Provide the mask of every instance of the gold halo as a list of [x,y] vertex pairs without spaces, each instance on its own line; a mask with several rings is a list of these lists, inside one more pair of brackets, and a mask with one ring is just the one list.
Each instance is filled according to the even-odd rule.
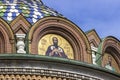
[[50,40],[50,44],[53,44],[52,38],[55,37],[58,39],[58,45],[60,46],[62,43],[62,39],[60,38],[61,36],[58,37],[58,35],[52,35],[51,33],[49,40],[50,38],[49,42]]

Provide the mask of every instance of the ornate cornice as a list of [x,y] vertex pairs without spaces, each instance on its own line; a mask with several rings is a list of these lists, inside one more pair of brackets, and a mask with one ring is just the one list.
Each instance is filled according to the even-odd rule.
[[116,74],[113,72],[111,72],[97,66],[84,63],[77,61],[71,60],[60,58],[56,58],[43,56],[33,55],[14,54],[10,55],[1,55],[0,58],[0,74],[3,75],[25,75],[25,76],[29,75],[42,76],[51,77],[71,79],[78,80],[80,79],[85,80],[111,80],[116,79],[114,80],[119,80],[120,76],[120,75]]
[[15,74],[19,75],[17,74],[22,75],[34,75],[39,76],[40,74],[40,76],[55,77],[60,78],[73,79],[77,79],[78,80],[78,79],[93,80],[102,80],[102,79],[95,77],[88,75],[90,76],[83,74],[75,73],[71,72],[54,70],[46,69],[39,69],[25,68],[19,68],[14,67],[10,68],[0,68],[0,74],[3,75],[7,75],[5,74],[9,75],[13,74],[11,75],[17,75]]

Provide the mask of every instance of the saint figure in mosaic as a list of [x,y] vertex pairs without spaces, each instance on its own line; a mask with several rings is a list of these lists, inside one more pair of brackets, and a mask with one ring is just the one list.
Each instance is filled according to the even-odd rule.
[[59,46],[58,45],[58,41],[57,37],[53,37],[52,39],[53,43],[53,45],[50,45],[47,50],[46,52],[46,56],[51,56],[58,57],[67,58],[66,54],[65,54],[63,49]]
[[105,66],[105,68],[109,69],[113,71],[115,71],[115,68],[112,67],[112,57],[110,56],[108,56],[108,60]]

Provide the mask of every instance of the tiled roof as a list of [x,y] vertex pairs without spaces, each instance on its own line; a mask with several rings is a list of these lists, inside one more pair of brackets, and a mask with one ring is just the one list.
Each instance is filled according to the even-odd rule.
[[47,16],[63,16],[56,11],[44,5],[41,0],[0,0],[0,17],[1,17],[5,20],[9,22],[10,22],[14,19],[20,14],[21,14],[32,24],[33,24],[40,19]]

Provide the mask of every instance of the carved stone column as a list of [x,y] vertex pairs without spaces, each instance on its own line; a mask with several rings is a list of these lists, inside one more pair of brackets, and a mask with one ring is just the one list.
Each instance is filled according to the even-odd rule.
[[92,56],[93,64],[97,65],[96,60],[96,54],[98,50],[99,49],[93,46],[91,46],[92,52]]
[[16,34],[17,40],[17,45],[16,43],[17,49],[17,53],[26,53],[25,48],[25,43],[24,42],[26,34]]

